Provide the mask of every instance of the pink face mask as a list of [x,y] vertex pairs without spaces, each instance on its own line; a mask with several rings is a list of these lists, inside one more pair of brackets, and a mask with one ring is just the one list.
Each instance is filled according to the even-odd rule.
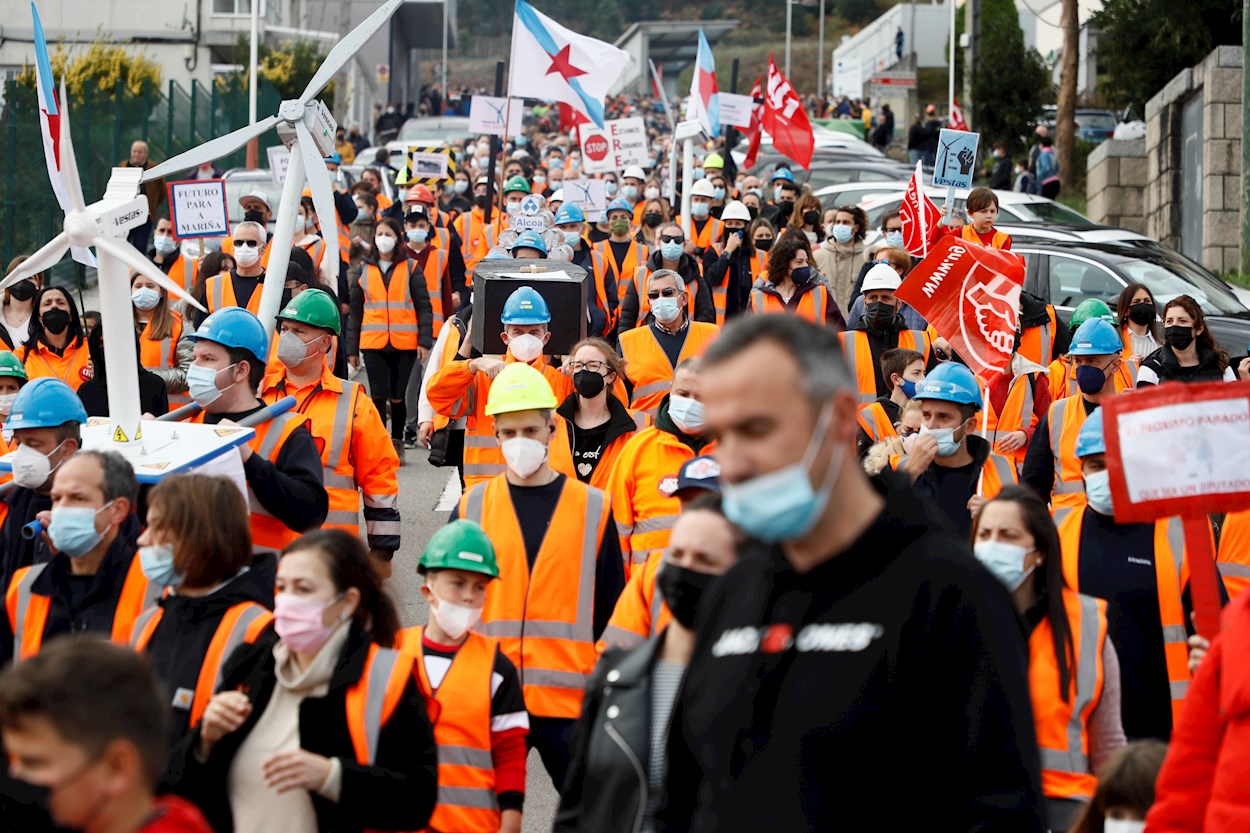
[[[304,654],[316,653],[328,640],[338,624],[328,626],[324,624],[324,611],[342,598],[343,593],[325,603],[296,596],[290,593],[276,593],[274,607],[275,631],[282,641],[293,651]],[[344,621],[346,617],[340,615],[339,622]]]

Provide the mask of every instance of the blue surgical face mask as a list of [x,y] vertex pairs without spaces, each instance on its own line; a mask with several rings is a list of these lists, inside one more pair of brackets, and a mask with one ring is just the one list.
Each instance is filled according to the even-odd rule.
[[[190,396],[203,407],[207,407],[217,400],[224,392],[216,386],[216,377],[221,371],[192,364],[187,368],[186,379]],[[232,370],[236,364],[233,364],[222,370]]]
[[139,547],[139,553],[141,569],[151,583],[159,587],[176,587],[181,585],[184,577],[176,568],[174,562],[174,550],[170,543],[161,544]]
[[159,304],[161,296],[159,291],[148,287],[140,287],[132,292],[132,302],[136,308],[144,311],[148,311],[154,309]]
[[812,528],[824,510],[843,461],[844,445],[835,442],[824,481],[818,490],[813,488],[810,479],[810,468],[823,441],[833,413],[831,403],[826,402],[802,460],[782,468],[737,484],[722,483],[725,516],[747,534],[766,543],[775,543],[803,536]]
[[723,187],[714,187],[714,198],[717,200],[723,200],[726,195],[726,189]]
[[853,231],[852,227],[844,225],[834,225],[832,231],[832,235],[835,241],[842,244],[849,243],[853,236]]
[[1111,489],[1109,479],[1109,471],[1105,470],[1084,476],[1086,500],[1090,507],[1101,514],[1109,516],[1114,514]]
[[456,194],[462,194],[466,193],[468,189],[468,180],[456,180],[453,187]]
[[425,242],[428,238],[429,233],[428,229],[415,228],[406,230],[406,235],[409,241],[414,244],[420,244]]
[[903,236],[901,231],[888,231],[885,235],[885,242],[887,246],[894,248],[903,248]]
[[691,398],[674,394],[669,399],[668,414],[676,426],[684,433],[688,435],[700,434],[705,426],[703,402]]
[[638,189],[637,185],[627,184],[621,187],[620,191],[623,198],[630,201],[636,200],[638,196]]
[[773,190],[773,198],[774,202],[781,202],[783,194],[783,189],[779,186],[775,186]]
[[955,428],[944,428],[932,429],[922,426],[920,433],[922,435],[928,434],[933,436],[938,445],[937,456],[942,457],[947,457],[956,453],[960,447],[960,442],[954,439]]
[[175,251],[177,247],[177,242],[173,237],[166,235],[156,235],[154,238],[154,248],[159,254],[166,255]]
[[683,244],[675,242],[666,242],[661,244],[660,248],[662,257],[666,260],[673,261],[678,259],[683,252]]
[[691,213],[693,217],[700,218],[706,218],[710,212],[710,205],[706,203],[692,203],[691,208]]
[[1023,566],[1024,557],[1034,550],[1000,541],[979,541],[974,544],[974,552],[977,559],[1011,591],[1018,589],[1037,566],[1035,561],[1026,571]]
[[704,169],[701,167],[694,167],[692,171],[692,178],[696,181],[704,177]]
[[618,191],[618,186],[616,182],[608,179],[605,183],[605,193],[609,196],[614,196]]
[[661,297],[651,302],[651,309],[656,319],[662,323],[669,323],[677,320],[680,316],[681,308],[676,297]]
[[103,538],[105,532],[96,530],[95,517],[111,505],[111,501],[98,509],[87,507],[53,507],[51,514],[51,523],[48,531],[55,548],[73,558],[80,558],[89,553]]
[[572,248],[577,248],[581,238],[580,232],[576,231],[566,231],[563,232],[565,243]]

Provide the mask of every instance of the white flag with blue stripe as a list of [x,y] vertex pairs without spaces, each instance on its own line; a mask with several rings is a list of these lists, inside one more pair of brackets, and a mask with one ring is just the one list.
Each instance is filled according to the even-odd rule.
[[691,81],[689,110],[691,115],[696,118],[708,137],[716,137],[720,132],[720,108],[718,88],[715,73],[714,57],[704,33],[700,28],[696,63]]

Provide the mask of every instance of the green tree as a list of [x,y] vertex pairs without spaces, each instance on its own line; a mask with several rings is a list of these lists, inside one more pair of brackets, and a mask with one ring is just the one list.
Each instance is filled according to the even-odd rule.
[[[316,42],[300,40],[284,42],[276,49],[262,43],[258,46],[258,75],[278,90],[282,100],[298,98],[327,55]],[[217,75],[216,81],[219,90],[247,90],[248,72],[244,68],[234,74]],[[249,58],[249,45],[247,36],[241,34],[235,46],[235,62],[245,68]],[[331,81],[317,97],[333,110],[334,104],[335,82]]]
[[1218,45],[1241,44],[1242,3],[1237,0],[1189,0],[1181,6],[1166,0],[1107,0],[1090,21],[1100,32],[1097,50],[1101,89],[1115,107],[1133,106],[1139,115],[1144,114],[1145,103],[1181,71],[1199,62]]
[[982,133],[982,149],[989,148],[995,141],[1004,140],[1013,151],[1023,149],[1028,122],[1040,112],[1050,86],[1050,76],[1042,58],[1035,49],[1026,49],[1016,7],[1011,0],[980,0],[981,22],[980,54],[973,70],[972,97],[976,110],[976,124],[972,127]]

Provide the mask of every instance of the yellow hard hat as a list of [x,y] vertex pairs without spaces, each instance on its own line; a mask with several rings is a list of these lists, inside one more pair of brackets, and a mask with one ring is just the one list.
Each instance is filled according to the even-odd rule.
[[505,367],[493,380],[485,410],[485,415],[492,416],[499,414],[533,410],[554,409],[558,403],[552,388],[542,372],[522,362],[513,362]]
[[705,170],[710,169],[723,169],[725,165],[724,160],[720,154],[714,152],[709,154],[705,157],[703,166]]

